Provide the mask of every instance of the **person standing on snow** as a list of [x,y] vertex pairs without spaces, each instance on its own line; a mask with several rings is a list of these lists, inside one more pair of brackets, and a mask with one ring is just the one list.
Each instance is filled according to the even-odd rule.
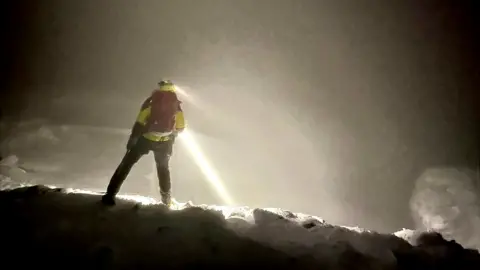
[[127,151],[112,177],[105,193],[102,198],[103,203],[109,205],[114,205],[116,196],[134,164],[144,155],[152,151],[155,159],[160,190],[161,197],[164,204],[170,206],[172,202],[171,195],[171,183],[169,165],[170,156],[172,155],[173,145],[178,134],[184,130],[186,125],[183,112],[181,106],[181,102],[177,97],[175,85],[171,81],[163,80],[158,83],[159,88],[153,91],[152,95],[144,101],[131,132],[127,145]]

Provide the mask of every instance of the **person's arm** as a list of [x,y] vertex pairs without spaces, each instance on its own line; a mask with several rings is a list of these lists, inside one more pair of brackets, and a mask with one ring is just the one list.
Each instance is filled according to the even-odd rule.
[[139,113],[138,114],[135,122],[131,130],[131,132],[127,145],[127,149],[130,149],[136,142],[141,135],[143,135],[146,131],[146,125],[150,115],[150,105],[151,99],[149,96],[143,103]]
[[151,98],[149,97],[143,103],[139,113],[138,114],[135,122],[132,128],[131,132],[133,136],[139,136],[143,134],[141,134],[144,130],[150,115],[151,111],[150,106]]
[[186,123],[184,113],[181,104],[181,102],[179,102],[177,111],[175,115],[175,132],[177,133],[181,133],[186,127]]

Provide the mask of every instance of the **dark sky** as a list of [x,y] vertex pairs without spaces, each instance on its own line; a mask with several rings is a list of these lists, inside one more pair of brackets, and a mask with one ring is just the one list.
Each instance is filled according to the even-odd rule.
[[[190,125],[223,145],[239,145],[243,150],[224,154],[250,161],[251,180],[232,179],[233,193],[245,193],[248,188],[240,188],[237,181],[245,181],[250,187],[253,199],[241,194],[237,195],[244,204],[267,204],[307,212],[342,222],[383,230],[390,230],[412,226],[408,205],[414,181],[425,168],[438,166],[475,167],[479,157],[478,109],[479,103],[478,28],[473,18],[480,15],[472,1],[379,1],[221,0],[141,0],[93,0],[75,1],[50,0],[46,1],[16,1],[7,8],[2,8],[2,30],[7,41],[2,43],[2,109],[4,114],[28,119],[34,116],[47,117],[63,123],[81,123],[129,128],[140,103],[153,89],[160,78],[167,77],[177,82],[207,104],[202,108],[186,104]],[[282,191],[263,200],[264,194],[274,184]]]

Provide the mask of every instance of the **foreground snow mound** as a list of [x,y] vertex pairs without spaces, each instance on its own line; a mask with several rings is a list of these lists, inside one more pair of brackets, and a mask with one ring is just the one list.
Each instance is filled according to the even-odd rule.
[[458,269],[478,269],[480,257],[477,251],[467,250],[454,242],[447,242],[437,233],[416,234],[404,230],[405,240],[394,235],[384,235],[355,228],[333,226],[318,218],[275,209],[230,208],[204,205],[196,206],[187,205],[179,210],[170,210],[152,200],[124,196],[113,208],[100,205],[98,194],[40,186],[31,186],[0,191],[0,209],[3,215],[0,227],[5,234],[2,238],[4,264],[22,268],[27,266],[76,269],[196,269],[204,268],[229,269]]

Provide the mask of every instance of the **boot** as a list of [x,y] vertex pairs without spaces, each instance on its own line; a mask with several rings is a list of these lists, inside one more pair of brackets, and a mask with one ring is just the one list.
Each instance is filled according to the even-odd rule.
[[168,192],[162,192],[161,190],[160,194],[161,192],[161,200],[163,204],[169,207],[171,207],[173,203],[172,201],[171,194]]
[[112,206],[115,205],[115,196],[113,196],[109,194],[106,193],[106,194],[102,196],[102,203],[108,206]]

